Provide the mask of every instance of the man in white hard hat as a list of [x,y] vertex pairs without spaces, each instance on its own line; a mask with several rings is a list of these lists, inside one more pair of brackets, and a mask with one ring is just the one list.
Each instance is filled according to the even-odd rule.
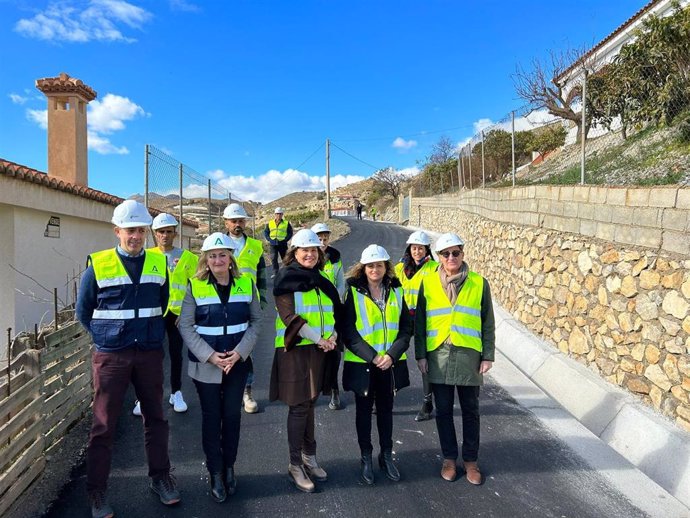
[[278,257],[282,262],[288,249],[288,243],[292,237],[293,231],[291,224],[283,217],[284,213],[284,209],[280,207],[276,207],[274,211],[274,218],[268,222],[264,230],[264,234],[265,238],[270,245],[273,271],[272,279],[279,272],[279,266]]
[[[266,291],[267,287],[266,274],[266,266],[263,254],[263,247],[262,242],[245,234],[246,222],[249,217],[244,208],[239,203],[233,203],[224,208],[223,217],[228,237],[232,240],[234,247],[233,255],[238,264],[241,273],[251,277],[258,289],[261,309],[264,309],[267,305]],[[258,405],[252,394],[252,386],[254,378],[253,363],[247,379],[243,400],[243,409],[249,414],[258,412]]]
[[163,414],[163,367],[165,327],[163,315],[168,306],[169,286],[165,257],[160,254],[147,254],[143,249],[147,228],[153,222],[145,206],[133,200],[126,200],[115,208],[112,220],[118,243],[117,247],[90,254],[82,278],[76,308],[77,318],[93,337],[92,370],[94,394],[92,407],[93,419],[87,450],[87,486],[93,517],[100,518],[115,514],[105,498],[112,457],[112,445],[127,389],[131,381],[142,408],[150,487],[166,506],[180,502],[180,494],[170,473],[170,462],[168,452],[168,423]]
[[454,395],[457,390],[462,413],[462,430],[463,438],[461,454],[466,478],[472,485],[479,485],[484,481],[477,464],[480,434],[479,391],[484,376],[493,366],[495,347],[495,324],[489,283],[480,275],[470,270],[464,259],[464,242],[457,234],[447,233],[438,238],[435,248],[441,264],[436,271],[423,277],[419,292],[415,314],[415,354],[420,371],[427,374],[436,405],[436,422],[443,458],[441,478],[452,482],[457,476],[458,443],[453,418]]
[[[175,412],[180,413],[186,412],[188,408],[181,390],[182,385],[181,374],[183,360],[182,356],[183,342],[177,326],[182,304],[189,279],[196,273],[198,258],[195,254],[173,245],[177,235],[178,222],[171,214],[161,213],[153,219],[152,229],[158,246],[147,249],[147,252],[165,255],[170,281],[170,295],[168,307],[164,316],[165,320],[170,360],[170,384],[171,392],[168,400]],[[132,414],[141,416],[141,406],[138,400]]]

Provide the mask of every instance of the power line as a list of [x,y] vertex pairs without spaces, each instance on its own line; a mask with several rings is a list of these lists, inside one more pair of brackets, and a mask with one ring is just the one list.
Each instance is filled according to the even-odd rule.
[[322,143],[311,155],[295,168],[293,169],[298,170],[307,162],[320,150],[324,147],[324,143]]
[[378,141],[393,140],[396,138],[407,138],[424,136],[428,135],[441,133],[458,130],[474,129],[474,125],[473,124],[467,125],[437,130],[425,131],[419,133],[402,135],[397,135],[393,137],[379,137],[363,139],[346,139],[338,140],[346,142],[363,142]]
[[362,160],[348,152],[343,149],[336,144],[332,141],[331,140],[331,145],[332,145],[350,157],[375,170],[379,170],[383,168],[375,166],[363,160]]

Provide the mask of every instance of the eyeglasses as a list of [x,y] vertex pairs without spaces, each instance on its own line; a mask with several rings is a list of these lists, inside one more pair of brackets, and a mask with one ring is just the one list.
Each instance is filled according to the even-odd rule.
[[451,254],[454,258],[456,258],[462,254],[464,252],[461,250],[455,250],[451,251],[443,251],[438,254],[444,258],[448,258]]
[[155,231],[159,234],[175,234],[176,231],[174,230],[157,230]]

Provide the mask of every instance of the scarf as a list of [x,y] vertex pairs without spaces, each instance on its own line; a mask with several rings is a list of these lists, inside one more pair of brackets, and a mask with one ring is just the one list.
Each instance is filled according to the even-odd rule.
[[467,277],[469,270],[467,263],[463,261],[459,273],[449,276],[442,266],[438,268],[441,284],[451,304],[454,305],[457,299],[457,297]]
[[333,264],[337,263],[340,260],[341,256],[340,252],[336,249],[330,246],[327,246],[326,250],[324,253],[326,260],[331,262]]
[[277,296],[299,292],[307,292],[317,288],[331,299],[337,319],[341,314],[343,305],[340,301],[340,297],[334,285],[315,268],[311,269],[302,267],[299,263],[295,261],[289,265],[280,269],[275,279],[273,295]]

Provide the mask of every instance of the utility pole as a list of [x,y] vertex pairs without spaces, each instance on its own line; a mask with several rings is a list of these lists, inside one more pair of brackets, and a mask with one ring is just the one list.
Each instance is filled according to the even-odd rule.
[[586,67],[583,71],[582,97],[581,126],[581,184],[584,185],[585,181],[586,144],[586,98],[587,74]]
[[180,202],[179,211],[179,236],[180,248],[184,248],[183,243],[184,236],[183,211],[183,166],[181,162],[179,165],[179,204]]
[[326,220],[330,219],[331,215],[330,196],[330,139],[327,138],[326,143],[326,203],[325,218]]
[[485,186],[485,167],[484,146],[484,133],[482,129],[481,131],[481,148],[482,170],[482,188],[486,187]]
[[512,185],[514,188],[515,184],[516,169],[515,166],[515,113],[513,110],[511,113],[511,136],[512,158]]

